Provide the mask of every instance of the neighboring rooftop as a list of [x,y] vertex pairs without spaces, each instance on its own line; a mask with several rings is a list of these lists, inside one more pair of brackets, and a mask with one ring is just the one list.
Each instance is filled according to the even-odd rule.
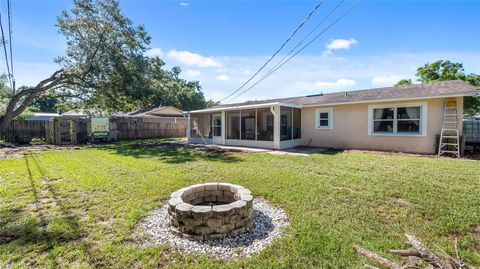
[[92,109],[75,109],[68,111],[60,115],[61,116],[80,117],[93,116],[97,116],[102,114],[97,111],[98,110]]
[[52,118],[59,116],[59,114],[58,113],[40,112],[34,112],[32,116],[25,119],[28,120],[50,120]]
[[159,107],[151,109],[136,110],[136,111],[131,112],[127,113],[129,116],[134,117],[183,117],[183,111],[172,106],[162,106],[164,107]]
[[33,115],[36,116],[59,116],[59,114],[58,113],[42,112],[34,112]]
[[68,111],[60,115],[60,117],[78,117],[82,118],[97,117],[107,117],[105,116],[114,117],[128,117],[128,115],[122,112],[118,112],[108,113],[99,111],[95,109],[74,109],[69,111]]
[[475,87],[461,80],[453,80],[426,84],[418,84],[399,86],[350,91],[322,94],[286,98],[272,99],[257,101],[249,101],[241,103],[227,104],[217,105],[209,109],[219,109],[223,108],[250,105],[257,105],[271,103],[284,103],[302,106],[336,104],[358,103],[377,101],[416,99],[458,96],[472,96],[476,94],[477,90]]

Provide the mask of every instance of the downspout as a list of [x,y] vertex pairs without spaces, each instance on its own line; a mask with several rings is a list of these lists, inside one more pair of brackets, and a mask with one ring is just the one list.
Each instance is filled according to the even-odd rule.
[[271,112],[274,116],[275,118],[277,115],[274,109],[274,106],[270,106],[270,110]]

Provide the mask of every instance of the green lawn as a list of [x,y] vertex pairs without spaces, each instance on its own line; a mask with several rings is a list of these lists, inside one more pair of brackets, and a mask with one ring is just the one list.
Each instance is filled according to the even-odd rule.
[[[306,157],[257,153],[227,154],[146,146],[133,142],[90,147],[84,149],[30,153],[22,157],[0,159],[0,267],[68,267],[139,268],[152,267],[187,268],[191,267],[208,268],[280,268],[359,268],[367,261],[353,252],[352,245],[358,244],[389,257],[388,249],[405,247],[405,232],[415,235],[434,250],[434,244],[450,253],[454,251],[454,240],[458,237],[462,259],[480,266],[480,161],[346,152],[333,154],[319,154]],[[245,185],[256,196],[264,197],[273,204],[283,208],[290,215],[291,225],[284,237],[250,260],[220,261],[210,257],[181,254],[165,246],[150,247],[142,245],[137,223],[153,209],[161,205],[172,191],[188,185],[208,181],[222,181]]]

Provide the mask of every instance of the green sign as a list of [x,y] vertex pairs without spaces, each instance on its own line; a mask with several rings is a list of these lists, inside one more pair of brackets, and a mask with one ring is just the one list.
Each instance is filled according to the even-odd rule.
[[96,117],[91,119],[92,136],[95,138],[99,138],[106,137],[109,135],[109,118],[107,117]]

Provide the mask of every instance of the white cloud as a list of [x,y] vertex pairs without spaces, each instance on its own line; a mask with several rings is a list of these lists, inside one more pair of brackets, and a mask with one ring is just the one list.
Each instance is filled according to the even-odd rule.
[[193,77],[199,77],[201,73],[199,72],[201,71],[195,70],[187,70],[185,73],[186,76]]
[[160,58],[164,56],[164,52],[159,48],[153,48],[151,49],[150,49],[145,52],[145,56],[153,58],[154,57],[160,57]]
[[[480,67],[477,62],[480,57],[480,52],[463,52],[439,51],[426,53],[376,53],[369,55],[352,55],[347,58],[331,57],[323,57],[311,54],[299,55],[252,89],[233,101],[227,100],[227,102],[239,102],[249,100],[259,100],[323,93],[372,88],[379,87],[372,84],[372,78],[379,76],[385,76],[400,75],[404,78],[414,78],[417,67],[422,66],[426,63],[445,58],[457,62],[463,62],[467,73],[480,73]],[[211,68],[197,69],[171,60],[167,60],[167,69],[177,64],[185,70],[194,69],[201,71],[200,81],[206,98],[218,101],[243,84],[247,78],[243,73],[247,69],[254,71],[268,59],[268,55],[260,56],[250,56],[214,55],[214,59],[220,60],[223,66],[229,72],[217,73],[218,68]],[[330,83],[325,89],[314,86],[317,81]],[[228,74],[229,81],[216,79],[222,74]],[[351,87],[351,83],[339,79],[352,80],[357,83]],[[261,76],[256,78],[251,82],[256,82]]]
[[216,80],[217,78],[217,80],[226,81],[230,80],[230,77],[228,75],[224,74],[217,76]]
[[168,57],[175,60],[188,66],[207,67],[214,67],[218,68],[223,67],[221,63],[215,59],[210,57],[206,57],[199,54],[190,52],[188,51],[184,51],[170,50],[167,54]]
[[330,43],[326,45],[326,49],[323,53],[323,56],[331,55],[333,52],[333,50],[346,49],[350,49],[352,45],[356,44],[359,42],[358,41],[352,38],[348,39],[337,39],[331,40],[331,42]]
[[185,7],[189,6],[189,3],[184,2],[180,2],[179,5]]
[[396,75],[388,75],[390,76],[384,75],[386,76],[377,76],[373,77],[371,83],[376,86],[392,86],[402,79],[402,78],[406,78],[406,76]]
[[355,80],[343,79],[337,79],[337,80],[333,82],[319,81],[315,82],[315,87],[325,89],[344,89],[352,87],[357,85],[356,81]]

